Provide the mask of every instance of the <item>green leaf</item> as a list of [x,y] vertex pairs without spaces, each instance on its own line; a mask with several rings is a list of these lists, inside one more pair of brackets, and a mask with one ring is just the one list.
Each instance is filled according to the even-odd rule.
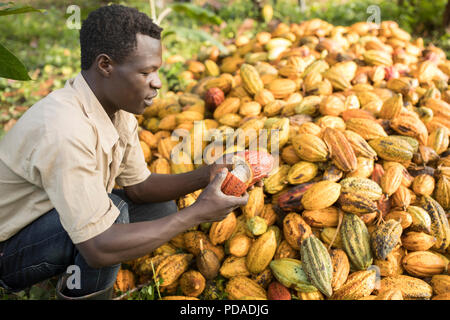
[[193,19],[202,23],[213,24],[219,25],[222,23],[222,19],[211,11],[190,3],[176,3],[171,6],[171,8],[173,11],[184,14],[189,17]]
[[32,80],[29,76],[26,68],[24,65],[16,56],[0,43],[0,77],[2,77],[17,80]]
[[215,38],[206,32],[202,30],[198,30],[181,27],[175,27],[173,28],[169,27],[164,29],[162,36],[163,38],[169,35],[174,34],[178,37],[185,39],[196,41],[208,42],[213,45],[217,46],[221,52],[225,55],[229,53],[227,48],[219,41]]
[[36,9],[30,6],[22,6],[20,7],[11,7],[4,9],[0,9],[0,16],[11,15],[15,14],[19,14],[31,12],[43,12],[42,10]]

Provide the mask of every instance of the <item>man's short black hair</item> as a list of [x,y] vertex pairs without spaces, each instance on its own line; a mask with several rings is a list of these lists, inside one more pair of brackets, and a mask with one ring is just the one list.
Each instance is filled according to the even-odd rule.
[[110,5],[102,7],[91,12],[83,23],[80,32],[81,62],[81,69],[85,70],[89,69],[97,56],[103,53],[108,55],[117,62],[120,63],[137,47],[136,34],[140,33],[151,37],[160,40],[162,28],[157,25],[145,14],[136,9],[120,5]]

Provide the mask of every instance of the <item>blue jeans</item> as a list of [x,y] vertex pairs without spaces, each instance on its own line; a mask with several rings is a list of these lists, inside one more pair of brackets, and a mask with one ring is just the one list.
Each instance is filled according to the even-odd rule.
[[[69,266],[78,266],[80,271],[80,289],[71,289],[67,294],[74,297],[82,296],[102,290],[113,285],[121,264],[96,269],[89,267],[61,225],[58,212],[54,209],[41,216],[12,237],[3,243],[3,253],[0,257],[0,285],[11,292],[20,291],[46,279],[65,273]],[[114,223],[125,223],[155,220],[171,214],[177,211],[177,207],[175,201],[157,203],[135,204],[127,197],[123,189],[114,189],[109,196],[121,213]]]

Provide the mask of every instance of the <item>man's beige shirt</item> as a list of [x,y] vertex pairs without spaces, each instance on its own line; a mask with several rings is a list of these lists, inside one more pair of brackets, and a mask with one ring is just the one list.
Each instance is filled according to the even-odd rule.
[[88,240],[108,229],[119,215],[119,211],[108,196],[116,184],[123,187],[143,182],[150,174],[140,145],[137,131],[138,123],[133,114],[120,110],[112,122],[80,73],[73,79],[67,81],[65,87],[53,92],[30,108],[0,142],[0,242],[8,239],[45,213],[54,208],[58,211],[62,225],[75,244]]

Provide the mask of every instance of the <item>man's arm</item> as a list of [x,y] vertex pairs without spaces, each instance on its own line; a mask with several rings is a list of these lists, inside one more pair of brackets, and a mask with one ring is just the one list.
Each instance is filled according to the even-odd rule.
[[127,186],[123,188],[127,196],[135,203],[158,202],[173,200],[195,191],[206,187],[210,181],[211,166],[204,166],[195,170],[180,174],[160,174],[152,173],[147,179],[140,183],[132,186]]
[[233,210],[246,204],[248,200],[248,195],[247,193],[242,197],[229,196],[222,193],[221,186],[227,174],[227,169],[220,173],[214,179],[204,190],[194,204],[174,214],[157,220],[126,224],[114,224],[104,232],[86,241],[76,244],[77,248],[91,267],[99,268],[138,258],[154,250],[180,233],[203,222],[208,222],[219,221],[223,219]]
[[209,165],[206,165],[192,171],[180,174],[159,174],[153,173],[145,180],[138,184],[124,187],[124,190],[127,196],[135,203],[158,202],[173,200],[200,189],[205,188],[212,179],[224,168],[232,171],[232,155],[225,155],[221,160]]

